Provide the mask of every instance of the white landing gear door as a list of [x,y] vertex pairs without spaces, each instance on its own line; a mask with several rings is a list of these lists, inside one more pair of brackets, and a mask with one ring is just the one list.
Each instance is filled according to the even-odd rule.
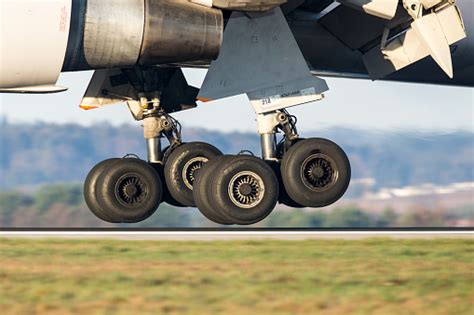
[[265,113],[322,99],[324,92],[329,90],[325,80],[312,76],[307,64],[280,8],[276,8],[268,12],[247,14],[239,12],[234,12],[225,29],[222,48],[218,59],[212,63],[199,93],[198,100],[205,101],[210,101],[236,95],[247,94],[254,108],[257,113]]
[[0,4],[0,92],[23,93],[52,93],[66,90],[67,89],[55,86],[63,65],[67,45],[70,23],[72,0],[2,0]]

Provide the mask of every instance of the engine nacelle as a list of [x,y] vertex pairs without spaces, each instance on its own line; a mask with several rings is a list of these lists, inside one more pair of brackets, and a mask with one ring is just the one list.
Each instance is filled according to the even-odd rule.
[[65,90],[55,85],[61,71],[71,71],[109,68],[132,67],[138,65],[156,65],[160,64],[206,62],[217,58],[222,42],[224,23],[222,11],[183,0],[1,0],[0,20],[4,27],[0,35],[0,92],[54,92]]
[[[31,92],[56,91],[62,90],[54,86],[61,70],[63,64],[69,33],[71,10],[71,0],[32,1],[2,0],[0,7],[0,21],[2,25],[0,33],[0,91],[22,92],[27,91]],[[18,90],[9,90],[12,88],[23,88]]]

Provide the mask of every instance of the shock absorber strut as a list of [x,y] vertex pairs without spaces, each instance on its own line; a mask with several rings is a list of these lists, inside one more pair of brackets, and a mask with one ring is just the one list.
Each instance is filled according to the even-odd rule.
[[128,102],[129,109],[136,120],[143,120],[144,135],[147,145],[147,154],[149,163],[163,163],[164,159],[161,147],[161,138],[166,137],[170,143],[170,147],[174,148],[182,143],[180,125],[177,121],[163,110],[160,105],[160,93],[156,92],[152,98],[148,98],[144,94],[140,95],[140,99],[139,102],[133,101]]
[[281,130],[284,134],[284,140],[292,141],[298,138],[296,127],[291,115],[285,110],[278,110],[271,112],[258,114],[257,119],[258,131],[261,138],[262,158],[269,161],[278,160],[277,149],[276,134]]

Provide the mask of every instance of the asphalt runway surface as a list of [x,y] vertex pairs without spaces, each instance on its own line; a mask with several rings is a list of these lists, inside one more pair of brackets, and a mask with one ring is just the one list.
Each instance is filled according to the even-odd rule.
[[339,239],[342,240],[358,240],[372,238],[411,239],[470,239],[474,241],[474,231],[442,231],[438,232],[426,231],[389,231],[385,232],[361,231],[337,231],[333,232],[321,231],[251,231],[247,232],[241,231],[58,231],[0,231],[0,238],[18,238],[41,239],[100,239],[123,240],[174,241],[220,241],[243,240],[323,240]]

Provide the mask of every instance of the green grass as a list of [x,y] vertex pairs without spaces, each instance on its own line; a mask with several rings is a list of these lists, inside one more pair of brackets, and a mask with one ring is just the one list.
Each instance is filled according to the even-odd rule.
[[401,240],[373,239],[358,241],[328,240],[314,241],[247,241],[191,242],[39,240],[0,239],[0,309],[3,314],[273,314],[474,314],[474,244],[472,240]]

